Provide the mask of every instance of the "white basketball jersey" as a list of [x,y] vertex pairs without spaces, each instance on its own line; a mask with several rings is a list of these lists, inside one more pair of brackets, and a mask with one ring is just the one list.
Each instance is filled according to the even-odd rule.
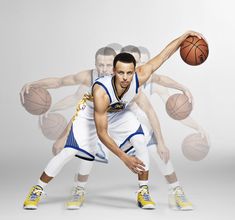
[[128,105],[131,102],[138,92],[139,84],[137,73],[135,73],[132,81],[128,88],[126,90],[121,97],[118,97],[115,85],[115,76],[104,76],[97,79],[94,83],[92,87],[92,89],[95,84],[100,85],[105,91],[109,97],[110,103],[108,109],[108,113],[112,113],[119,112],[125,109]]

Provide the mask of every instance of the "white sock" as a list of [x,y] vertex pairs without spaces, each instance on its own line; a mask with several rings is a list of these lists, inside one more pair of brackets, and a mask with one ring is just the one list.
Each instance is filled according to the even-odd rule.
[[37,183],[38,186],[42,187],[43,190],[47,185],[49,183],[46,183],[42,181],[39,179]]
[[177,182],[171,183],[169,185],[169,189],[173,189],[179,186],[180,186],[179,181],[175,181]]
[[138,181],[139,185],[139,189],[140,188],[145,185],[147,186],[148,184],[148,180],[140,180]]

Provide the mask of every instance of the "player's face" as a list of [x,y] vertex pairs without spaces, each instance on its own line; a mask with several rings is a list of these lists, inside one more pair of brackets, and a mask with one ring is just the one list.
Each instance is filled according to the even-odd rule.
[[97,72],[101,75],[111,75],[113,72],[113,62],[114,56],[110,55],[111,56],[99,55],[98,55],[96,59],[96,66]]
[[120,86],[120,87],[124,89],[128,87],[130,84],[133,78],[135,70],[134,64],[132,63],[125,63],[118,61],[116,64],[116,66],[113,71],[114,73],[116,78],[114,79],[116,80],[115,83]]

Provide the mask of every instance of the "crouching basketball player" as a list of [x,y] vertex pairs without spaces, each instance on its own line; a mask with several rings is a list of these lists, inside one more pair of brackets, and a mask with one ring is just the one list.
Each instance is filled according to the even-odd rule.
[[[90,93],[86,94],[78,106],[77,111],[73,119],[73,123],[64,148],[61,152],[51,159],[38,181],[37,185],[33,186],[28,195],[24,203],[24,209],[36,209],[44,188],[60,171],[64,165],[76,155],[86,159],[94,160],[96,150],[95,146],[99,138],[107,148],[120,158],[129,169],[138,175],[140,189],[137,198],[137,203],[139,207],[146,209],[153,209],[155,204],[151,198],[148,188],[148,181],[149,159],[142,128],[136,117],[132,112],[127,110],[127,106],[134,98],[138,92],[138,88],[146,82],[154,71],[155,71],[177,50],[182,42],[189,36],[197,36],[201,38],[200,34],[191,31],[184,34],[172,42],[158,55],[144,65],[137,68],[135,73],[136,61],[132,55],[127,53],[118,54],[115,58],[113,63],[114,71],[114,75],[102,77],[97,79],[92,86]],[[136,152],[136,157],[129,156],[124,152],[129,150],[133,146]]]

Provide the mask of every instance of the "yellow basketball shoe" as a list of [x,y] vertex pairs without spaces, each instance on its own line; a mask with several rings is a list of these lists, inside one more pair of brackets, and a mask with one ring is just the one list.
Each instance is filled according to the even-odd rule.
[[36,210],[39,202],[40,202],[40,199],[43,192],[43,188],[38,185],[36,185],[32,187],[23,205],[24,209],[31,210]]
[[176,210],[185,210],[185,211],[189,210],[193,210],[193,208],[192,204],[186,197],[181,187],[179,186],[177,186],[177,187],[169,191],[168,199],[169,205],[170,208]]
[[83,204],[85,199],[85,189],[82,187],[77,186],[76,188],[75,186],[72,192],[72,196],[71,200],[67,202],[67,209],[71,210],[75,210],[80,208]]
[[138,191],[137,198],[137,203],[140,208],[145,209],[155,209],[155,204],[151,198],[150,194],[149,193],[148,186],[146,185],[142,186],[141,187]]

